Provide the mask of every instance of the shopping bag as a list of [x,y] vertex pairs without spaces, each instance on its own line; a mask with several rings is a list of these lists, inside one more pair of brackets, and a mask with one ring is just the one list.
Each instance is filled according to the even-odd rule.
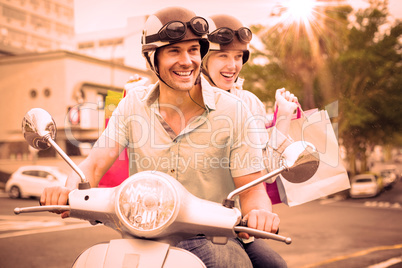
[[[275,178],[268,183],[264,183],[266,190],[267,193],[270,199],[272,204],[277,204],[282,203],[280,194],[276,180]],[[269,129],[275,126],[276,124],[278,111],[278,107],[276,107],[276,108],[272,117],[272,118],[268,119],[268,121],[266,124],[266,128]],[[292,115],[292,120],[298,119],[301,118],[302,112],[302,111],[299,107],[296,111],[296,113]],[[317,109],[312,109],[303,113],[304,116],[307,116],[319,110]],[[272,154],[270,157],[266,156],[269,158],[272,158]]]
[[[121,153],[118,158],[111,167],[104,175],[97,186],[101,187],[114,187],[120,185],[129,175],[129,160],[128,156],[127,149],[124,149]],[[123,92],[108,91],[105,101],[105,129],[111,116],[114,110],[117,106],[121,99],[126,95],[127,91],[136,87],[137,86],[142,86],[149,81],[147,78],[136,75],[130,78],[125,87]]]
[[[350,184],[346,169],[343,165],[340,156],[338,142],[327,112],[326,110],[314,110],[304,112],[305,116],[301,116],[291,121],[289,132],[289,136],[295,141],[301,141],[313,144],[317,149],[320,159],[320,163],[317,172],[309,180],[302,182],[290,182],[280,175],[276,179],[275,184],[266,184],[267,192],[273,194],[274,200],[278,201],[278,193],[281,202],[289,206],[299,205],[316,199],[330,195],[350,188]],[[275,188],[276,186],[277,190],[271,188]]]
[[[129,174],[128,163],[129,165],[127,151],[125,148],[121,153],[118,158],[111,167],[104,175],[100,181],[97,187],[114,187],[120,184],[128,177]],[[109,120],[114,110],[117,106],[121,99],[124,97],[125,91],[123,93],[109,90],[105,99],[105,128],[106,128]]]
[[278,188],[277,182],[278,176],[277,178],[274,182],[270,183],[264,183],[265,185],[266,191],[273,205],[276,204],[282,203],[280,195]]

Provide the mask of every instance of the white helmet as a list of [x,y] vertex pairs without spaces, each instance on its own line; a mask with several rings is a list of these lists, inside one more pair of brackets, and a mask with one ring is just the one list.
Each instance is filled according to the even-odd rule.
[[208,53],[209,45],[207,35],[209,28],[208,22],[204,18],[196,16],[195,13],[187,9],[180,7],[169,7],[164,9],[163,9],[148,17],[142,35],[142,54],[147,60],[152,70],[159,76],[157,68],[155,64],[155,53],[158,48],[180,42],[192,40],[199,40],[201,48],[201,59]]
[[250,29],[244,26],[239,20],[232,16],[228,15],[214,15],[209,18],[210,29],[210,33],[208,35],[208,39],[210,43],[210,50],[217,50],[215,51],[224,50],[239,50],[243,51],[243,64],[247,62],[249,58],[250,54],[249,48],[249,44],[252,38],[252,33]]

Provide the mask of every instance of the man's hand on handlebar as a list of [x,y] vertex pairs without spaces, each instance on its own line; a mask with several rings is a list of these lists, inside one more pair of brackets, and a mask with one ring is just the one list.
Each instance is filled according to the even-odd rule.
[[[58,186],[56,187],[49,187],[45,188],[41,196],[40,200],[40,204],[43,205],[67,205],[68,201],[68,197],[69,193],[73,190],[63,187]],[[61,214],[61,218],[65,218],[69,217],[69,211],[58,211],[57,214]]]
[[[261,209],[258,210],[256,209],[252,210],[248,213],[248,214],[244,216],[243,221],[247,222],[247,227],[272,233],[277,233],[279,226],[280,220],[278,215],[267,210]],[[243,232],[238,235],[241,238],[248,239],[250,236],[246,233]]]

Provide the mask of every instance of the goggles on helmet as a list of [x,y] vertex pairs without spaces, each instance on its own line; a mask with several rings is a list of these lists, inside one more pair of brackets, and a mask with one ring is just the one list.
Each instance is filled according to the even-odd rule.
[[235,35],[237,35],[240,41],[245,43],[249,43],[250,42],[252,38],[252,34],[251,30],[245,27],[240,27],[237,31],[233,31],[232,29],[226,27],[222,27],[217,29],[208,35],[208,38],[210,42],[221,44],[227,44],[232,42],[234,38]]
[[157,34],[150,35],[145,37],[146,44],[158,41],[166,42],[173,41],[181,40],[186,35],[187,27],[190,27],[195,34],[201,36],[208,33],[209,28],[208,23],[204,18],[200,17],[193,17],[190,21],[186,23],[179,21],[173,21],[169,22],[162,27]]

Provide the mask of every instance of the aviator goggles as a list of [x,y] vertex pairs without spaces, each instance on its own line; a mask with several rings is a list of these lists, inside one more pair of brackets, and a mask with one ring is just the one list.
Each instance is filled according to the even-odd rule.
[[217,29],[208,35],[208,38],[210,42],[221,44],[227,44],[232,42],[234,38],[235,35],[237,35],[240,41],[244,43],[248,43],[250,42],[252,38],[252,34],[251,30],[245,27],[242,27],[235,31],[229,28],[225,27],[222,27]]
[[204,18],[200,17],[193,17],[190,21],[186,23],[179,21],[173,21],[169,22],[162,27],[157,34],[150,35],[145,37],[146,44],[151,43],[158,41],[168,42],[171,41],[175,41],[183,39],[186,33],[188,27],[197,35],[201,36],[208,33],[209,28],[208,23]]

